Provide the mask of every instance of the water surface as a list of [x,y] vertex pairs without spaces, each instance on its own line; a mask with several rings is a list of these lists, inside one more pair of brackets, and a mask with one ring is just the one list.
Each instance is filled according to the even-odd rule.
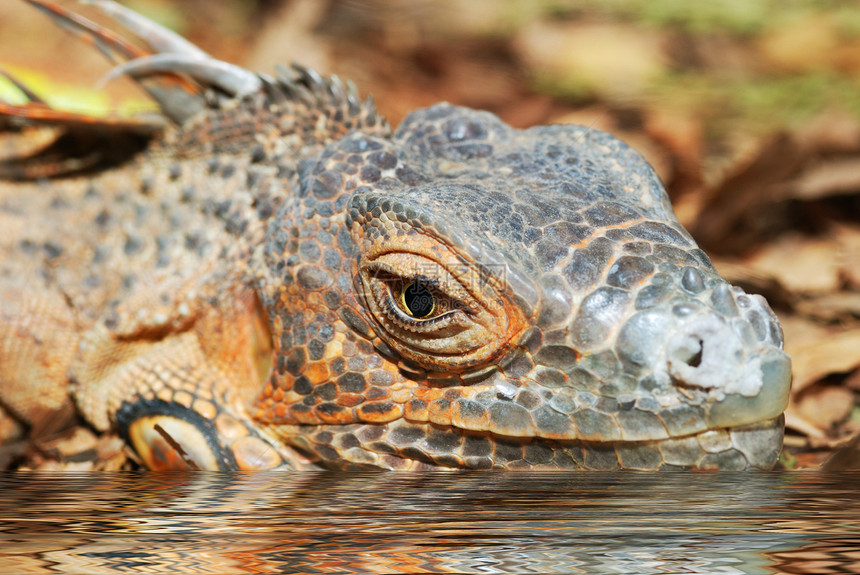
[[0,476],[0,573],[643,573],[860,573],[860,473],[692,473],[580,472],[516,473],[464,472],[411,474],[384,472],[330,473],[123,473],[11,473]]

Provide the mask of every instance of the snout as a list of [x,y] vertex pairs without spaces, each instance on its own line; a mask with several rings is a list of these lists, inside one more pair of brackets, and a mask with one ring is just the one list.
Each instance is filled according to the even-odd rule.
[[790,360],[782,350],[768,342],[753,345],[742,339],[726,318],[711,312],[704,312],[681,324],[677,332],[668,338],[665,355],[666,371],[676,387],[702,390],[708,393],[706,417],[710,427],[732,427],[778,416],[787,406],[791,377]]

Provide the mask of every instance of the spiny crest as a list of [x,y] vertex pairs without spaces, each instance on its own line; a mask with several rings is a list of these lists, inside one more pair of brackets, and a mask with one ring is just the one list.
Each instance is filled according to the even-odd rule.
[[209,98],[205,113],[198,114],[181,125],[167,132],[163,141],[164,149],[173,157],[195,157],[213,153],[242,154],[250,152],[257,163],[267,159],[277,161],[285,155],[296,157],[303,147],[321,145],[341,138],[351,132],[359,129],[385,136],[391,133],[388,123],[378,114],[372,98],[361,100],[352,82],[345,83],[336,76],[325,77],[312,70],[294,63],[291,68],[278,65],[276,78],[261,74],[257,76],[261,82],[261,89],[253,93],[229,99]]
[[266,76],[261,76],[271,97],[301,102],[310,107],[321,107],[328,106],[345,111],[348,117],[363,117],[364,124],[374,127],[380,119],[371,95],[361,102],[357,88],[351,81],[344,82],[336,75],[325,77],[313,70],[294,62],[290,68],[280,65],[276,65],[277,79],[276,83]]

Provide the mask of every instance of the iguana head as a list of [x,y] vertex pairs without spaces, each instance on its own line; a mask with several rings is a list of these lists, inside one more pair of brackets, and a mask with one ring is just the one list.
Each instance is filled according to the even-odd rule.
[[284,203],[270,225],[266,256],[272,276],[265,303],[272,313],[277,361],[255,417],[282,428],[297,446],[323,459],[402,468],[418,462],[448,466],[660,467],[665,466],[771,467],[782,444],[781,414],[787,402],[791,372],[778,321],[764,300],[727,284],[675,218],[664,189],[650,166],[628,146],[605,133],[577,126],[549,126],[516,131],[492,115],[442,104],[411,114],[391,138],[354,133],[327,146],[318,159],[301,164],[299,197]]

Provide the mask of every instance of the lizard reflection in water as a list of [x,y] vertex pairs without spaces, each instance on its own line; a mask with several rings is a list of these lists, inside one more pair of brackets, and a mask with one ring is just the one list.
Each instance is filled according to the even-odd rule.
[[[111,73],[134,76],[159,104],[164,117],[122,120],[93,118],[53,110],[21,85],[29,104],[0,106],[10,139],[23,150],[3,160],[0,178],[0,393],[7,439],[38,421],[59,421],[74,409],[98,430],[117,429],[151,468],[231,469],[372,466],[387,468],[767,468],[776,463],[791,374],[778,321],[763,299],[726,284],[673,215],[666,193],[651,167],[633,150],[608,134],[572,125],[513,130],[492,114],[443,104],[411,113],[394,132],[353,86],[296,65],[271,77],[215,60],[181,38],[110,0],[91,2],[148,43],[147,51],[47,1],[29,2],[123,63]],[[51,145],[27,154],[28,131],[41,124],[60,124],[62,133]]]

